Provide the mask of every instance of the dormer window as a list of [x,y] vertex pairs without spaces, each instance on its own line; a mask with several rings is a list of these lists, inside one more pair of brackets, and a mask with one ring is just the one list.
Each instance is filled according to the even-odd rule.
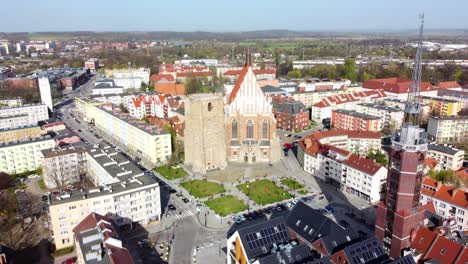
[[299,220],[296,222],[296,226],[299,226],[301,224],[301,220]]

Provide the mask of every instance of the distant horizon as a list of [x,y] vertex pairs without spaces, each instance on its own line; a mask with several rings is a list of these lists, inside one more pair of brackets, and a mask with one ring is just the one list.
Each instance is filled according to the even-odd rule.
[[0,32],[10,33],[25,32],[78,32],[82,31],[103,32],[163,31],[174,32],[242,32],[251,31],[253,27],[257,31],[285,28],[295,31],[327,32],[334,31],[343,32],[358,31],[385,32],[418,30],[418,15],[424,12],[426,16],[425,27],[432,30],[461,29],[468,29],[468,21],[465,14],[468,9],[468,0],[446,0],[442,2],[437,0],[402,0],[386,1],[364,0],[355,1],[337,0],[333,2],[322,0],[298,0],[290,2],[271,0],[225,2],[212,0],[188,1],[173,0],[164,2],[147,0],[131,1],[117,1],[103,0],[99,1],[83,0],[78,3],[71,3],[67,1],[55,0],[43,1],[26,0],[22,1],[7,1],[2,4],[2,22],[0,26]]

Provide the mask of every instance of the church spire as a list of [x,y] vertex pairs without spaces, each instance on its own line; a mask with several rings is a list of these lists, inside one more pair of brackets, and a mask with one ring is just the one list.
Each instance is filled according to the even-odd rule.
[[246,59],[245,66],[251,66],[251,59],[250,48],[248,47],[246,51]]

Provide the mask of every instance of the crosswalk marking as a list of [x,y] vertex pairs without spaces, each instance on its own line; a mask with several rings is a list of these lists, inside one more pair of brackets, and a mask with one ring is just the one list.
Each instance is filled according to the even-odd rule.
[[193,212],[188,210],[183,211],[181,214],[178,213],[172,215],[177,219],[180,219],[193,215]]

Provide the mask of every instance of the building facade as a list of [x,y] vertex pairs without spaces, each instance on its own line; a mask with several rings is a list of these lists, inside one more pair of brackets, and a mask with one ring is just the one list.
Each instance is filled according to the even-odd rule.
[[0,129],[0,143],[9,143],[27,140],[29,140],[40,137],[46,134],[46,131],[42,130],[40,126],[35,125],[30,126],[20,127],[8,129]]
[[462,188],[457,189],[452,186],[442,184],[429,177],[425,177],[422,182],[421,195],[420,203],[424,205],[428,203],[433,203],[437,214],[445,219],[451,220],[455,221],[455,229],[463,232],[468,230],[468,193]]
[[138,158],[145,160],[154,164],[168,161],[172,154],[171,143],[171,135],[161,128],[147,124],[143,121],[130,117],[128,113],[123,113],[119,108],[112,105],[104,105],[100,106],[94,106],[87,119],[93,121],[97,129],[109,137],[115,142],[126,149],[130,153]]
[[381,130],[382,130],[388,133],[392,133],[400,129],[404,115],[403,110],[383,105],[377,104],[363,103],[358,105],[357,111],[364,114],[380,117],[382,122],[381,123]]
[[41,165],[42,155],[41,150],[46,149],[53,148],[55,145],[55,141],[48,136],[43,136],[45,137],[34,138],[27,140],[10,143],[4,143],[0,145],[0,171],[11,174],[15,174],[24,172],[31,171],[38,169]]
[[303,103],[296,101],[283,99],[281,96],[278,100],[273,99],[273,111],[276,121],[276,125],[277,129],[289,131],[298,131],[305,130],[310,128],[310,117],[309,110],[305,107]]
[[340,109],[336,109],[332,111],[331,120],[331,124],[333,128],[341,129],[345,130],[364,131],[382,131],[382,119],[378,116],[376,116],[360,113],[356,111]]
[[272,107],[267,100],[258,84],[254,73],[250,63],[250,55],[248,55],[246,63],[232,91],[227,96],[227,102],[225,108],[227,158],[231,161],[240,161],[253,163],[258,162],[274,162],[280,160],[280,146],[279,139],[276,133],[276,121],[274,117]]
[[428,147],[427,156],[437,161],[436,171],[443,170],[447,170],[456,171],[460,170],[463,166],[464,156],[465,152],[462,150],[450,147],[445,145],[433,144],[429,144]]
[[118,226],[131,226],[136,222],[146,225],[152,221],[159,221],[161,213],[160,193],[159,184],[151,176],[146,174],[122,155],[109,146],[101,143],[99,147],[91,147],[87,149],[87,153],[100,167],[100,172],[106,172],[102,174],[88,173],[87,177],[94,183],[97,182],[101,185],[90,188],[75,189],[49,195],[49,222],[56,249],[72,246],[74,241],[73,229],[92,212],[106,216],[113,220]]
[[436,142],[438,144],[445,144],[468,143],[468,116],[453,116],[451,117],[429,117],[427,131],[429,139]]
[[192,166],[193,171],[204,173],[209,170],[219,169],[223,169],[227,166],[226,149],[226,133],[224,123],[224,101],[221,96],[209,94],[196,94],[188,96],[186,103],[185,118],[185,131],[184,136],[185,145],[184,149],[185,155],[185,163]]
[[49,118],[48,107],[44,104],[33,104],[29,105],[25,105],[18,107],[14,107],[0,108],[0,129],[17,127],[24,126],[37,125],[39,121],[45,120]]
[[42,162],[43,177],[45,186],[49,189],[57,188],[62,189],[67,186],[74,183],[80,182],[86,173],[86,159],[85,154],[87,150],[83,147],[77,147],[72,146],[68,147],[57,147],[55,148],[42,150],[43,159]]
[[436,116],[457,116],[459,111],[463,110],[463,102],[453,99],[446,98],[442,97],[436,97],[422,96],[421,99],[423,103],[429,105],[431,109],[431,115]]

